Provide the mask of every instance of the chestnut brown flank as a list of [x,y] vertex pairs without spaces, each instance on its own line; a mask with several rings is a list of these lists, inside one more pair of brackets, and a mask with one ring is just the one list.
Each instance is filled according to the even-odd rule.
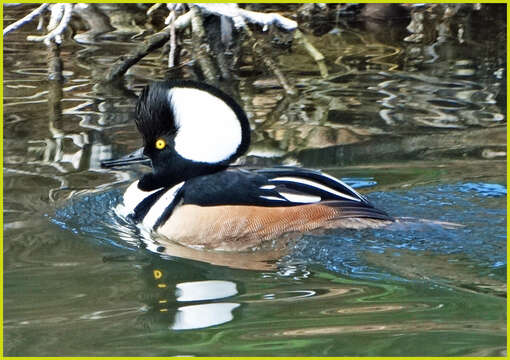
[[323,203],[288,207],[236,206],[235,205],[206,207],[194,205],[183,205],[177,208],[168,221],[159,228],[158,233],[181,244],[227,250],[244,250],[258,245],[263,241],[276,238],[286,233],[308,231],[320,228],[351,228],[355,229],[385,226],[389,221],[375,220],[365,216],[357,217],[351,213],[347,214],[339,207],[328,206]]

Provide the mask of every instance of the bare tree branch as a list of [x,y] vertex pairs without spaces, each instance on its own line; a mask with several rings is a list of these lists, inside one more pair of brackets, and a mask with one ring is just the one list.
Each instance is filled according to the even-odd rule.
[[158,3],[154,4],[147,10],[146,15],[150,15],[160,7],[164,4],[162,3]]
[[287,80],[272,58],[265,53],[263,47],[255,38],[252,32],[247,25],[245,20],[263,25],[265,28],[273,24],[284,28],[285,30],[290,31],[297,29],[297,23],[278,14],[270,13],[271,14],[262,13],[258,13],[241,9],[236,4],[228,3],[229,4],[194,4],[205,11],[220,16],[226,16],[232,18],[234,25],[238,28],[242,28],[247,34],[253,50],[262,61],[267,68],[275,75],[287,94],[292,95],[298,94],[296,88],[290,83]]
[[176,40],[175,21],[176,13],[175,9],[170,11],[171,20],[169,24],[170,26],[170,45],[168,57],[168,67],[172,69],[175,65],[175,61],[176,45]]
[[[152,36],[143,44],[130,54],[122,57],[115,63],[106,77],[106,81],[113,81],[123,76],[129,68],[135,64],[152,51],[163,46],[170,38],[171,26],[167,26],[161,31]],[[176,31],[180,31],[189,26],[191,22],[191,13],[189,12],[176,18],[174,26]]]
[[48,30],[52,30],[46,35],[42,36],[28,36],[26,40],[39,42],[43,41],[48,46],[51,40],[60,45],[62,41],[61,35],[65,30],[71,18],[73,8],[73,4],[53,4],[51,8],[52,10],[52,15],[50,19],[50,23],[48,25]]
[[[169,67],[173,62],[175,48],[173,32],[180,31],[191,24],[194,38],[193,45],[197,54],[197,59],[207,79],[214,83],[218,78],[218,72],[212,61],[205,34],[199,9],[207,13],[232,19],[235,27],[242,29],[248,34],[252,49],[260,57],[264,64],[276,77],[287,93],[292,95],[298,92],[287,80],[275,62],[265,52],[262,45],[257,42],[248,26],[247,22],[260,24],[265,28],[271,25],[280,27],[287,31],[293,31],[297,29],[297,23],[278,14],[259,13],[241,9],[235,4],[226,4],[190,4],[191,10],[187,13],[180,16],[172,22],[172,11],[181,10],[170,3],[168,7],[170,12],[166,22],[171,23],[165,29],[149,38],[144,44],[129,55],[121,57],[117,63],[112,67],[106,78],[107,81],[112,81],[124,75],[128,69],[139,61],[150,52],[162,46],[170,39]],[[324,70],[321,66],[321,73],[324,74]]]
[[295,33],[295,38],[300,41],[305,49],[309,54],[316,62],[319,68],[322,77],[324,78],[328,76],[328,70],[325,62],[325,58],[323,54],[319,52],[301,31],[298,29]]
[[218,81],[218,72],[213,62],[210,54],[211,50],[208,44],[201,13],[198,7],[192,6],[190,11],[192,15],[191,22],[193,37],[192,41],[194,50],[196,54],[198,62],[206,78],[214,84]]

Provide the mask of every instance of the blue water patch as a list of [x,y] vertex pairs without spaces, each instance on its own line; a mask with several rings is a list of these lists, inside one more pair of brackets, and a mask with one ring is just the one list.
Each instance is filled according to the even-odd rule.
[[112,211],[122,199],[123,190],[115,189],[100,193],[93,193],[72,198],[64,206],[57,209],[54,215],[50,217],[51,221],[58,226],[71,232],[77,235],[85,236],[90,241],[111,246],[127,249],[133,249],[137,246],[132,242],[125,241],[126,237],[120,236],[124,233],[133,233],[133,226],[126,223],[120,223],[123,221]]
[[479,183],[466,183],[461,186],[459,190],[463,192],[473,192],[478,195],[488,197],[506,196],[507,192],[506,187],[499,184]]
[[[368,194],[368,198],[377,206],[400,220],[387,228],[358,230],[340,229],[333,230],[321,235],[307,235],[294,246],[293,253],[288,257],[291,262],[300,259],[310,263],[321,264],[330,270],[350,275],[370,277],[379,271],[378,278],[385,275],[366,262],[364,254],[368,252],[381,254],[390,250],[393,257],[398,258],[400,249],[408,251],[424,252],[468,258],[474,265],[491,270],[506,266],[506,203],[504,198],[496,202],[482,194],[482,199],[472,196],[471,192],[464,191],[471,186],[464,183],[459,184],[419,187],[404,191],[380,192]],[[495,191],[502,192],[497,186]]]
[[348,178],[346,177],[341,179],[344,182],[349,185],[353,188],[360,188],[371,187],[377,185],[377,183],[374,179],[374,178],[370,177],[358,178],[360,177],[352,178]]

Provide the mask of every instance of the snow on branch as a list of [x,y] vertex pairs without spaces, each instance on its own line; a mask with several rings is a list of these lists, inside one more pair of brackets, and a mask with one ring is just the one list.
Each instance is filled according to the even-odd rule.
[[18,29],[27,23],[31,21],[36,17],[39,16],[48,8],[49,4],[43,4],[28,14],[24,17],[20,19],[6,27],[3,31],[4,36],[13,31]]
[[51,4],[51,14],[50,21],[47,29],[51,31],[47,35],[41,36],[28,36],[26,40],[39,42],[43,41],[47,46],[52,41],[60,45],[62,41],[61,35],[65,30],[71,18],[73,9],[73,4],[66,3],[64,4]]
[[205,12],[221,16],[231,17],[236,28],[244,27],[246,22],[259,24],[263,26],[264,30],[266,30],[268,26],[273,25],[277,26],[287,31],[294,31],[297,27],[297,23],[294,21],[276,13],[263,13],[246,10],[239,8],[237,4],[231,3],[196,3],[194,5],[200,8]]

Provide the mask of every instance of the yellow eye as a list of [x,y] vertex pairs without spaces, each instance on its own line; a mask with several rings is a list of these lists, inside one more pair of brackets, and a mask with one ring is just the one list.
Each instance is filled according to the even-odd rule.
[[165,140],[162,139],[158,139],[155,143],[155,145],[156,149],[161,150],[165,148],[166,144]]

